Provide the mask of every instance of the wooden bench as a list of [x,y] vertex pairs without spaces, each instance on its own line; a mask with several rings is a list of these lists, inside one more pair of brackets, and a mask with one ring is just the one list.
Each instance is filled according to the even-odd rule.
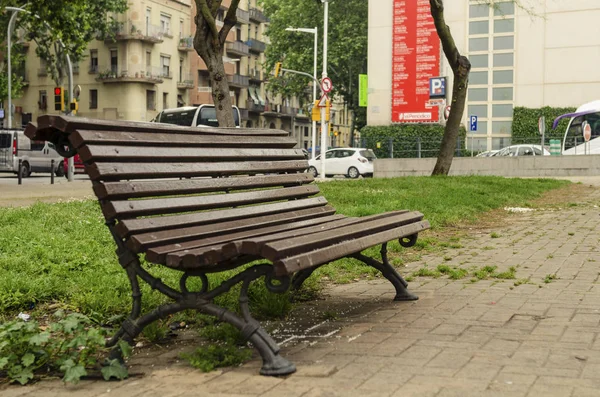
[[[307,164],[301,149],[293,149],[297,142],[284,131],[263,129],[194,128],[152,123],[121,122],[57,116],[41,116],[36,125],[27,126],[26,133],[32,139],[53,141],[67,155],[79,154],[84,163],[108,226],[117,246],[117,256],[131,283],[133,301],[131,313],[108,344],[114,346],[120,338],[132,343],[145,326],[156,320],[186,309],[196,309],[236,326],[259,352],[263,360],[262,375],[285,375],[295,371],[295,365],[279,355],[279,346],[250,314],[247,291],[251,282],[264,276],[267,289],[281,294],[291,288],[300,288],[303,282],[318,267],[344,257],[355,258],[379,270],[395,286],[395,300],[402,301],[419,299],[407,290],[407,283],[388,262],[386,244],[397,238],[404,247],[415,245],[417,234],[430,226],[419,212],[397,211],[359,218],[341,215],[321,196],[312,176],[305,172]],[[169,286],[151,275],[140,263],[140,253],[147,261],[182,271],[179,287]],[[141,314],[140,279],[173,300],[148,313]],[[213,299],[241,282],[239,315],[216,305]],[[247,268],[215,288],[209,288],[207,274],[233,269],[258,260],[265,262]],[[381,243],[381,261],[365,256],[360,252]],[[201,291],[189,291],[186,282],[191,277],[198,277],[202,283]]]

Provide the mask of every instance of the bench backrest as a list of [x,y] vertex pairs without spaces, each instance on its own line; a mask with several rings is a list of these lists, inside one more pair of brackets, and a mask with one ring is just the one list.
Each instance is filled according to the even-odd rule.
[[[259,129],[230,129],[182,127],[152,123],[117,122],[52,116],[38,118],[38,134],[47,134],[46,138],[60,130],[77,150],[84,164],[106,219],[115,222],[118,235],[125,240],[139,236],[130,246],[141,252],[150,247],[158,232],[168,235],[171,229],[174,242],[198,237],[198,233],[185,233],[195,228],[206,229],[203,236],[213,228],[215,234],[220,230],[244,230],[269,221],[273,224],[305,219],[311,216],[327,216],[334,212],[323,197],[314,197],[319,191],[311,174],[304,172],[308,164],[301,149],[293,149],[297,142],[284,131]],[[167,238],[160,241],[162,245],[171,240]]]

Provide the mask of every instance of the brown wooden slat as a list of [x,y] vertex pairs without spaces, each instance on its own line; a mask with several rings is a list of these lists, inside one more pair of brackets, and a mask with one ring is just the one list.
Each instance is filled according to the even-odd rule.
[[[206,225],[197,226],[168,230],[161,230],[153,232],[137,234],[130,237],[127,241],[127,246],[136,252],[142,252],[151,248],[160,246],[155,252],[163,253],[182,250],[182,243],[189,241],[198,241],[205,237],[221,234],[235,233],[251,229],[257,229],[272,226],[300,221],[308,219],[326,217],[334,214],[336,210],[331,207],[327,206],[264,216],[243,219],[225,222],[217,222]],[[185,247],[187,249],[196,247],[192,244]]]
[[[313,218],[305,220],[261,228],[256,228],[240,232],[218,235],[185,243],[180,243],[181,247],[177,250],[166,255],[166,263],[169,267],[178,268],[184,267],[187,268],[194,268],[200,266],[210,266],[221,261],[228,260],[236,256],[233,252],[229,254],[223,254],[224,244],[231,241],[278,232],[284,230],[289,230],[295,228],[302,228],[334,222],[348,223],[353,218],[347,218],[342,215],[332,215],[330,216]],[[193,249],[193,253],[189,252]]]
[[234,207],[283,200],[288,200],[308,197],[316,194],[320,191],[316,185],[305,185],[303,186],[226,194],[214,194],[202,196],[190,196],[140,200],[109,201],[101,206],[106,219],[120,218],[118,219],[145,216],[159,215],[220,208]]
[[36,123],[30,122],[26,125],[26,126],[24,130],[24,135],[31,139],[32,140],[39,140],[36,135],[37,129],[38,131],[37,125]]
[[83,162],[151,162],[155,163],[182,162],[249,161],[269,161],[292,160],[301,160],[305,159],[302,149],[287,149],[231,148],[217,148],[143,147],[84,145],[77,150]]
[[173,229],[183,227],[221,222],[288,212],[311,208],[322,207],[327,204],[327,200],[322,196],[305,199],[246,207],[223,210],[217,210],[197,213],[148,218],[124,220],[117,223],[116,228],[117,233],[123,238],[127,237],[131,234],[141,233],[164,229]]
[[430,227],[429,221],[421,221],[413,223],[354,239],[345,241],[301,254],[284,258],[279,260],[274,263],[275,269],[275,273],[279,276],[295,273],[300,270],[309,268],[333,261],[364,250],[373,246],[418,233]]
[[185,133],[201,135],[215,135],[248,136],[252,135],[261,136],[290,136],[287,131],[272,129],[238,128],[194,127],[189,127],[158,123],[108,120],[92,119],[80,117],[63,116],[55,115],[44,115],[37,118],[38,128],[52,127],[69,134],[77,130],[96,130],[111,131],[134,132],[152,132],[175,133]]
[[326,231],[298,237],[274,241],[263,245],[260,250],[260,256],[268,259],[274,261],[284,257],[295,255],[320,248],[343,241],[354,239],[411,223],[418,222],[424,217],[420,212],[415,211],[381,219],[369,220],[357,224],[336,229],[333,231]]
[[[396,211],[372,215],[353,219],[354,220],[347,225],[335,224],[325,225],[321,231],[316,228],[310,229],[293,230],[286,232],[248,239],[232,243],[230,243],[236,247],[224,247],[224,250],[236,250],[238,254],[261,255],[261,251],[265,244],[281,240],[294,238],[320,232],[324,232],[344,226],[349,226],[353,224],[361,228],[363,223],[379,220],[384,220],[387,218],[394,217],[410,212],[407,210],[400,210]],[[420,219],[417,215],[414,219]]]
[[154,179],[176,177],[222,176],[270,173],[303,172],[308,166],[308,162],[304,160],[293,160],[289,161],[270,161],[248,162],[210,163],[105,163],[86,165],[86,172],[92,180],[114,180],[137,179]]
[[107,145],[114,146],[149,146],[172,147],[217,147],[226,148],[230,147],[285,148],[292,148],[298,143],[295,139],[290,137],[270,136],[238,136],[233,139],[229,136],[215,135],[194,135],[177,133],[104,131],[86,130],[76,130],[68,137],[74,148],[78,148],[85,144]]
[[[351,226],[365,221],[365,218],[345,217],[341,215],[341,218],[333,219],[326,223],[320,223],[313,226],[307,224],[302,227],[298,225],[291,225],[264,233],[256,234],[256,236],[248,235],[244,235],[236,236],[231,242],[215,248],[207,252],[204,248],[186,250],[172,253],[167,258],[167,262],[172,266],[176,264],[178,259],[182,261],[185,268],[194,268],[195,266],[208,265],[212,263],[220,262],[241,255],[246,255],[242,248],[247,241],[267,241],[278,240],[313,234],[326,231],[335,231],[334,229]],[[255,254],[251,256],[260,256],[260,249],[254,249]],[[376,215],[367,218],[372,220]]]
[[151,180],[141,181],[97,183],[93,186],[94,192],[100,200],[109,200],[131,198],[137,198],[153,196],[180,195],[187,194],[248,189],[282,186],[291,186],[311,183],[314,179],[311,173],[296,173],[294,174],[270,175],[264,175],[248,177],[212,178],[155,181]]

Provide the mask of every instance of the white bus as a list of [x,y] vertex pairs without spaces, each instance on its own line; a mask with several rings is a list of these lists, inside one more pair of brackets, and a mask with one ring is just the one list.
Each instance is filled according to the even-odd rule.
[[[152,121],[162,123],[184,126],[215,127],[219,127],[217,119],[215,106],[211,104],[205,104],[197,106],[189,106],[162,110]],[[233,115],[236,128],[239,128],[241,120],[240,112],[237,106],[233,106]]]
[[[553,129],[556,129],[560,120],[564,118],[570,118],[569,123],[565,132],[562,143],[562,155],[600,154],[600,139],[596,139],[600,136],[600,100],[591,102],[581,105],[575,112],[562,115],[555,119],[553,125]],[[592,131],[590,140],[586,150],[585,142],[583,136],[582,123],[588,121]]]

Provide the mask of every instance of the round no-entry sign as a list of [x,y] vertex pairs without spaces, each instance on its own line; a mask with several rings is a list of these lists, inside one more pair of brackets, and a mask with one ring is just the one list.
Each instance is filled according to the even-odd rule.
[[587,142],[591,139],[591,125],[586,121],[585,120],[582,124],[583,133],[583,137],[586,143]]
[[447,120],[448,120],[451,109],[451,106],[446,106],[444,110],[444,119]]
[[321,87],[324,93],[329,93],[332,89],[332,81],[330,78],[326,77],[324,77],[321,82]]

